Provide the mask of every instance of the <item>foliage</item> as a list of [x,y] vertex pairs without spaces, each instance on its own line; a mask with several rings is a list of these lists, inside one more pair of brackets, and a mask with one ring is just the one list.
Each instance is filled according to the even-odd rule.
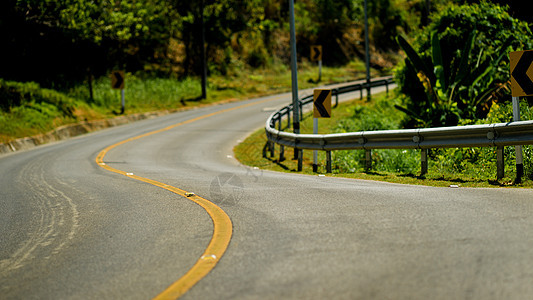
[[205,39],[207,42],[207,49],[208,57],[214,58],[212,63],[223,63],[229,59],[230,51],[223,51],[228,48],[233,34],[238,34],[247,28],[249,20],[254,18],[256,14],[250,14],[253,6],[257,1],[245,2],[234,0],[226,1],[179,1],[174,4],[179,15],[182,21],[182,25],[179,29],[179,37],[183,43],[184,47],[185,55],[184,65],[185,75],[192,74],[201,74],[201,47],[202,25],[205,35]]
[[433,21],[428,27],[424,28],[414,41],[414,48],[403,38],[399,37],[399,43],[407,54],[406,62],[396,70],[396,76],[402,92],[406,95],[403,111],[408,114],[404,127],[452,126],[457,124],[460,118],[467,119],[484,118],[493,102],[501,101],[508,90],[506,83],[509,79],[507,52],[533,46],[532,42],[527,38],[532,36],[527,24],[512,18],[502,7],[483,1],[479,4],[457,6],[451,5],[433,17]]
[[357,1],[343,0],[337,1],[316,0],[308,1],[296,2],[295,12],[297,23],[296,33],[297,31],[298,46],[300,49],[300,56],[309,57],[309,47],[313,44],[321,44],[323,48],[323,59],[325,63],[330,64],[337,62],[344,63],[351,59],[342,52],[342,36],[348,31],[350,27],[357,26],[357,21],[358,17],[362,11],[362,1]]
[[18,10],[25,10],[27,14],[26,20],[58,27],[75,33],[74,37],[80,39],[88,39],[98,44],[106,40],[115,40],[120,44],[135,42],[134,39],[159,39],[163,37],[152,35],[164,33],[164,30],[152,30],[157,26],[166,26],[171,24],[160,23],[163,15],[172,14],[171,7],[167,5],[162,5],[151,0],[137,1],[95,1],[73,0],[54,1],[50,0],[17,0]]
[[69,117],[73,117],[74,101],[63,94],[53,90],[47,89],[43,89],[36,83],[31,82],[27,83],[22,83],[10,81],[7,81],[0,79],[0,110],[8,112],[19,107],[40,107],[44,110],[52,110],[57,111]]
[[179,23],[179,19],[168,1],[163,2],[151,0],[134,1],[130,0],[116,1],[63,0],[59,1],[43,0],[7,0],[2,2],[0,9],[0,33],[10,44],[9,49],[1,49],[0,60],[4,66],[0,71],[0,77],[20,81],[36,81],[47,87],[64,87],[83,81],[91,74],[99,76],[114,68],[126,68],[139,70],[156,60],[163,62],[159,57],[164,57],[170,40],[174,33],[174,29]]
[[359,131],[369,131],[394,129],[398,128],[398,122],[400,119],[400,113],[394,109],[395,100],[387,98],[380,98],[373,103],[364,105],[355,105],[350,109],[353,109],[353,114],[348,118],[344,118],[338,121],[338,124],[334,130],[337,133],[341,133]]
[[420,83],[417,88],[425,90],[425,97],[420,97],[416,106],[409,109],[397,106],[397,108],[408,114],[410,118],[420,123],[423,127],[450,126],[457,125],[460,118],[475,118],[476,112],[484,107],[478,107],[482,104],[486,105],[487,99],[497,91],[502,89],[503,84],[493,84],[497,66],[505,55],[510,44],[510,39],[497,52],[502,53],[495,59],[481,63],[469,63],[473,43],[475,42],[476,31],[472,31],[466,41],[465,46],[461,52],[461,58],[460,63],[455,65],[454,69],[446,67],[443,62],[442,49],[437,33],[432,31],[431,37],[432,41],[431,46],[432,61],[428,66],[403,37],[398,37],[398,42],[407,55],[406,66],[412,73],[416,73]]
[[413,17],[410,17],[408,12],[416,13],[415,8],[408,3],[412,1],[386,0],[379,0],[377,1],[368,1],[368,13],[370,17],[369,23],[371,38],[378,49],[387,51],[392,50],[398,50],[395,37],[399,35],[408,33],[417,26],[419,22],[413,21]]
[[[496,172],[496,148],[482,147],[484,148],[460,148],[434,149],[430,151],[430,172],[450,176],[458,176],[474,178],[491,179]],[[491,108],[485,119],[476,120],[475,124],[506,123],[512,121],[513,117],[513,109],[511,101],[506,103],[495,103]],[[533,146],[523,146],[524,168],[524,173],[527,178],[533,179],[533,162],[531,154],[533,153]],[[504,147],[504,159],[506,173],[511,174],[516,172],[515,159],[515,147]],[[533,111],[524,100],[520,102],[521,120],[533,120]]]
[[0,141],[13,136],[23,136],[29,134],[33,135],[51,130],[62,123],[57,121],[67,119],[71,121],[76,121],[75,111],[79,103],[67,96],[57,91],[42,88],[36,83],[31,82],[27,83],[23,83],[7,81],[0,79]]
[[[2,0],[0,4],[0,35],[11,46],[0,48],[0,78],[19,81],[35,81],[45,87],[65,90],[88,80],[92,76],[99,77],[118,67],[132,73],[142,72],[155,76],[181,78],[200,74],[201,58],[201,21],[203,16],[209,74],[231,75],[244,67],[258,68],[289,62],[289,31],[288,2],[283,0],[218,1],[134,0],[111,1],[77,0]],[[353,1],[304,0],[296,2],[296,21],[299,58],[304,61],[309,57],[309,45],[322,43],[324,52],[324,65],[338,65],[353,61],[356,56],[362,57],[361,47],[362,9],[362,0]],[[405,21],[412,18],[405,0],[380,0],[370,2],[369,13],[371,32],[371,43],[379,44],[378,48],[386,52],[389,47],[396,47],[390,41],[397,32],[409,32],[414,23]]]

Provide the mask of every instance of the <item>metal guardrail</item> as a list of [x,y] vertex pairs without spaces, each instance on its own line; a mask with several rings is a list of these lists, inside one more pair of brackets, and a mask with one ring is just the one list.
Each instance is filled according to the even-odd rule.
[[[348,93],[356,91],[360,91],[360,98],[363,99],[363,90],[367,88],[367,86],[373,87],[382,86],[386,86],[386,90],[388,93],[390,84],[394,83],[392,77],[386,77],[386,78],[375,80],[370,82],[370,84],[364,83],[356,84],[334,88],[332,90],[332,96],[335,96],[335,104],[332,108],[337,108],[339,100],[338,97],[341,94]],[[274,113],[270,116],[269,120],[278,120],[279,128],[280,132],[282,129],[281,119],[286,116],[287,118],[287,127],[284,128],[290,127],[291,121],[291,113],[293,110],[293,104],[291,103]],[[308,95],[299,100],[299,108],[301,112],[303,107],[313,102],[313,95]],[[269,128],[270,124],[268,120],[266,128]],[[303,119],[303,115],[299,113],[300,119]]]
[[[271,155],[274,156],[274,144],[280,144],[280,160],[284,159],[284,147],[288,146],[300,150],[299,156],[298,169],[302,170],[302,149],[326,151],[326,166],[327,172],[331,172],[331,151],[335,150],[360,149],[366,151],[366,167],[371,169],[371,149],[421,149],[421,175],[427,174],[427,149],[436,148],[497,147],[497,179],[503,178],[504,174],[503,163],[503,147],[515,145],[533,145],[533,121],[523,121],[504,123],[450,127],[412,129],[394,130],[367,131],[333,134],[296,134],[283,131],[283,119],[287,119],[286,128],[290,127],[290,121],[293,104],[286,106],[274,113],[267,119],[265,128]],[[337,96],[337,102],[339,94],[365,89],[367,84],[359,84],[336,89],[333,89],[333,95]],[[371,82],[371,86],[387,85],[391,83],[392,79]],[[300,102],[300,107],[313,102],[312,95],[304,98]],[[264,153],[266,156],[266,147]]]

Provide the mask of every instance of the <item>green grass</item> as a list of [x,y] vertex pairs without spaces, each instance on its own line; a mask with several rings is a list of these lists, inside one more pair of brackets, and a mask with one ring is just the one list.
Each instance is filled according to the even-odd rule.
[[[174,79],[148,78],[127,74],[125,91],[126,107],[128,113],[132,113],[168,109],[174,109],[214,103],[228,100],[232,101],[273,94],[289,91],[291,86],[291,74],[290,69],[283,65],[277,65],[272,68],[256,69],[245,69],[233,72],[231,76],[214,75],[207,78],[207,99],[200,100],[201,90],[200,78],[187,78],[183,80]],[[120,110],[120,91],[110,89],[110,78],[104,77],[96,81],[94,85],[94,98],[92,102],[87,99],[89,94],[87,86],[79,86],[69,92],[70,96],[79,99],[84,99],[99,109],[103,113]],[[322,71],[322,83],[334,83],[350,81],[364,77],[364,66],[360,63],[351,63],[345,66],[336,68],[324,67]],[[308,63],[300,64],[298,84],[300,88],[308,88],[316,85],[315,81],[318,76],[318,67]]]
[[[496,181],[496,157],[494,148],[465,148],[431,149],[429,153],[428,172],[425,176],[420,176],[420,150],[372,150],[373,169],[365,171],[364,150],[354,150],[332,151],[332,173],[327,176],[385,181],[397,183],[437,186],[484,187],[499,187],[504,186],[533,188],[533,166],[530,158],[533,153],[533,147],[527,145],[524,149],[524,161],[526,174],[521,183],[515,183],[514,147],[505,147],[505,159],[506,177]],[[388,96],[384,95],[374,96],[372,101],[358,100],[341,104],[332,113],[333,117],[329,119],[319,119],[319,133],[326,133],[399,128],[402,115],[392,107],[397,101],[393,93]],[[235,157],[243,164],[268,170],[297,173],[297,160],[293,159],[295,151],[291,148],[285,147],[285,160],[279,162],[279,146],[276,146],[275,156],[263,157],[263,148],[267,141],[263,128],[251,135],[234,149]],[[319,173],[312,172],[312,151],[304,151],[302,174],[325,174],[325,151],[318,151]],[[301,124],[302,133],[312,133],[312,116],[308,113]],[[493,115],[508,116],[508,105],[494,106]],[[479,121],[493,122],[498,120],[492,119]],[[527,111],[524,120],[528,118]]]
[[[259,69],[237,68],[229,76],[213,75],[208,77],[207,99],[200,99],[201,87],[199,78],[187,78],[183,80],[145,77],[142,75],[126,74],[125,99],[125,113],[129,114],[165,110],[172,111],[213,104],[218,102],[235,101],[290,91],[291,83],[291,73],[289,68],[281,63],[267,68]],[[88,84],[83,84],[63,92],[41,89],[36,83],[14,84],[23,89],[30,98],[43,91],[47,95],[51,93],[62,99],[67,99],[69,114],[56,103],[47,100],[35,102],[29,99],[23,103],[6,108],[0,107],[0,142],[8,142],[13,139],[45,133],[59,126],[76,122],[115,117],[121,110],[121,98],[120,91],[110,89],[110,78],[106,76],[93,81],[93,99],[89,99],[89,91]],[[321,84],[344,82],[365,77],[364,63],[356,61],[341,67],[323,67]],[[313,87],[318,77],[318,65],[305,62],[299,65],[298,84],[301,89]],[[373,75],[383,75],[374,70]]]

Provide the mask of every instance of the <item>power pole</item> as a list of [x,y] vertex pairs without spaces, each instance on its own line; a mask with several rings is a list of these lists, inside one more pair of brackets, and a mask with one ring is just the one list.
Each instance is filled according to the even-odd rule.
[[366,73],[366,77],[367,101],[370,101],[371,97],[371,92],[370,81],[371,83],[370,74],[370,67],[369,46],[369,42],[368,23],[367,4],[367,0],[364,0],[364,12],[365,34],[365,51]]
[[[292,92],[293,114],[293,131],[296,135],[300,133],[300,117],[299,104],[298,93],[297,70],[296,42],[295,31],[295,27],[294,4],[294,0],[290,0],[290,37],[291,59],[291,72]],[[298,157],[298,149],[294,148],[294,158],[297,159]]]
[[206,89],[207,79],[207,63],[206,59],[205,38],[204,13],[204,0],[200,0],[200,19],[201,41],[201,69],[202,67],[201,74],[201,87],[202,93],[201,97],[202,99],[206,99],[207,95]]

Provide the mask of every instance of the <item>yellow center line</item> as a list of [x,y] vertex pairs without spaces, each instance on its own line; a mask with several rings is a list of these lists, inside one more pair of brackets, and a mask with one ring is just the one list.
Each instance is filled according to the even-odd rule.
[[204,115],[185,121],[157,130],[127,139],[109,146],[102,150],[97,156],[95,160],[98,165],[108,171],[116,173],[165,189],[178,195],[183,196],[201,206],[208,214],[213,222],[213,234],[210,242],[204,252],[188,272],[153,299],[176,299],[184,294],[212,270],[225,252],[231,239],[232,233],[232,223],[228,215],[219,207],[206,199],[183,190],[157,181],[139,176],[108,166],[104,161],[106,154],[111,150],[126,143],[159,133],[170,130],[183,125],[191,123],[230,111],[247,107],[278,99],[286,96],[278,96],[280,97],[271,98],[230,108]]

